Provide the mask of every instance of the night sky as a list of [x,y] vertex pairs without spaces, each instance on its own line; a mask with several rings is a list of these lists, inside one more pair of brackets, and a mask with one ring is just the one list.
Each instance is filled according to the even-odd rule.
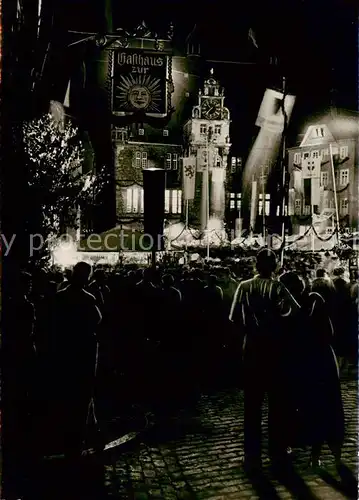
[[[198,35],[201,40],[202,54],[209,59],[248,62],[256,62],[256,65],[235,65],[213,64],[217,76],[226,90],[227,104],[232,114],[232,141],[239,152],[247,150],[256,130],[254,124],[264,91],[267,86],[280,86],[280,75],[286,74],[289,90],[297,96],[288,137],[292,143],[310,116],[328,108],[333,99],[338,108],[358,110],[358,9],[356,1],[342,0],[276,0],[237,2],[190,0],[168,0],[145,2],[124,2],[113,0],[114,28],[135,26],[144,18],[150,28],[161,32],[171,20],[175,25],[175,42],[182,47],[187,36],[196,23]],[[71,0],[71,16],[72,28],[78,30],[80,26],[90,28],[94,21],[91,17],[91,9],[94,16],[95,7],[90,8],[86,0]],[[270,55],[277,56],[281,66],[274,70],[267,65]],[[255,49],[248,39],[248,31],[250,27],[254,30],[259,48]]]

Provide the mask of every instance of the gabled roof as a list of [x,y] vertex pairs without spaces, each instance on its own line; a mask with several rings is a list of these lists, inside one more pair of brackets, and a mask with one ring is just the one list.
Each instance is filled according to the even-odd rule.
[[308,128],[300,144],[300,147],[321,145],[322,144],[326,144],[329,142],[334,142],[335,140],[333,135],[326,124],[320,123],[322,124],[310,125]]
[[331,108],[324,114],[317,113],[310,118],[302,129],[301,127],[300,133],[296,137],[295,144],[289,149],[294,149],[300,147],[308,147],[322,145],[327,145],[331,142],[350,139],[359,141],[359,113],[353,110],[339,109],[335,109]]

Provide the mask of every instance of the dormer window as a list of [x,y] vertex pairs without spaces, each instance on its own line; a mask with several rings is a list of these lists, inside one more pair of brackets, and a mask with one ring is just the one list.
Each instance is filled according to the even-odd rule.
[[204,92],[205,95],[209,95],[209,91],[208,87],[205,87]]
[[319,127],[315,129],[316,133],[316,137],[319,138],[320,138],[324,137],[325,133],[324,135],[324,129],[323,127]]
[[215,88],[214,91],[214,95],[217,96],[219,95],[219,91],[218,88]]

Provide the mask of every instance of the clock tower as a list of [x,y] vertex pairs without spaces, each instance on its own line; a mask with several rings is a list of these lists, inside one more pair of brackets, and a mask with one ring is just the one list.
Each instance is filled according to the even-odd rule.
[[184,125],[184,133],[186,140],[186,147],[188,155],[196,157],[197,174],[196,191],[201,203],[194,203],[192,212],[198,212],[194,215],[200,219],[202,229],[206,229],[215,224],[218,229],[223,228],[225,209],[225,188],[227,160],[231,144],[229,135],[230,119],[230,112],[224,105],[224,90],[213,76],[213,69],[211,69],[209,78],[205,80],[203,88],[198,94],[198,104],[193,107],[191,119]]

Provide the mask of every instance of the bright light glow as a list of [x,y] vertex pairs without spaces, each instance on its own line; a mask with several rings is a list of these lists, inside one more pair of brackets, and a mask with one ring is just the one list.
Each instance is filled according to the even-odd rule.
[[62,268],[72,267],[79,261],[81,257],[77,251],[77,245],[70,237],[65,240],[61,239],[55,240],[52,245],[51,254],[51,263],[58,266]]
[[275,161],[277,157],[281,140],[281,134],[267,131],[265,129],[261,129],[257,137],[247,160],[244,173],[243,184],[244,189],[250,189],[253,180],[259,180],[263,165],[275,165]]

